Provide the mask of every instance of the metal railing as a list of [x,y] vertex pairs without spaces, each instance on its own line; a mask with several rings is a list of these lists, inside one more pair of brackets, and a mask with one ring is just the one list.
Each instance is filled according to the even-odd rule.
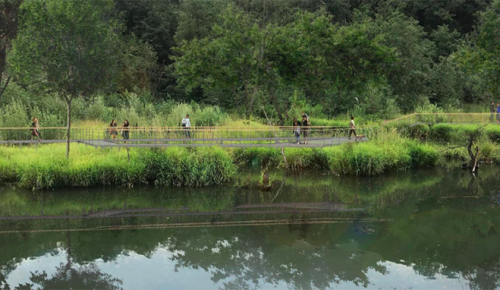
[[[179,146],[190,147],[209,146],[238,147],[273,147],[294,146],[320,147],[337,145],[348,142],[349,128],[325,126],[314,126],[300,127],[300,137],[297,139],[294,133],[295,127],[262,126],[260,127],[193,127],[189,128],[177,127],[153,127],[103,128],[99,129],[91,128],[72,128],[70,134],[72,142],[77,142],[98,147],[156,147]],[[0,144],[57,143],[65,142],[66,128],[58,127],[41,128],[39,130],[42,140],[32,136],[32,128],[0,128]],[[363,129],[356,129],[358,135],[363,133]],[[297,145],[297,140],[302,144]]]
[[390,125],[405,126],[421,123],[424,124],[440,124],[438,123],[447,124],[487,124],[489,123],[496,124],[498,119],[500,115],[496,113],[416,113],[412,114],[406,115],[405,116],[384,122],[384,124]]

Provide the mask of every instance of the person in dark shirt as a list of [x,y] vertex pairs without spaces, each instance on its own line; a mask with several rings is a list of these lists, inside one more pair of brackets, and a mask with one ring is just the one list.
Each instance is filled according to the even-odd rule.
[[500,123],[500,103],[498,103],[497,106],[497,113],[496,115],[497,123]]
[[[128,140],[130,136],[129,133],[129,129],[130,125],[128,121],[129,120],[125,120],[122,126],[121,127],[121,134],[123,138],[123,139]],[[125,141],[124,143],[126,143]]]
[[304,140],[304,144],[308,144],[307,139],[309,131],[307,127],[309,126],[309,122],[306,116],[303,116],[302,119],[302,132]]
[[108,130],[109,134],[112,139],[115,139],[117,134],[118,134],[117,129],[117,124],[115,120],[116,119],[113,119],[110,124]]

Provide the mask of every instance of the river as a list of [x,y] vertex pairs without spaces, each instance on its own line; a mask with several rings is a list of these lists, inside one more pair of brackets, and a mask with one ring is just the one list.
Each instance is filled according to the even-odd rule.
[[22,285],[37,289],[273,289],[353,289],[357,288],[378,289],[494,289],[500,287],[500,177],[498,167],[484,166],[476,177],[461,169],[424,169],[372,177],[345,177],[312,172],[286,176],[282,171],[269,172],[270,188],[262,189],[260,171],[251,169],[241,171],[233,183],[222,187],[193,189],[152,187],[73,189],[38,192],[20,190],[11,185],[0,187],[0,289]]

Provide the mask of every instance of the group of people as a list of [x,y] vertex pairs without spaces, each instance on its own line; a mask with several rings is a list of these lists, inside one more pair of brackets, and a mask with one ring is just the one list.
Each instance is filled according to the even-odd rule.
[[130,136],[129,129],[130,125],[128,120],[125,120],[123,124],[118,128],[118,126],[115,120],[116,119],[113,119],[110,124],[108,130],[107,128],[107,132],[112,139],[115,139],[119,132],[125,141],[126,140],[130,138]]
[[304,144],[308,144],[307,139],[309,132],[308,126],[311,126],[311,124],[309,116],[303,112],[301,113],[302,117],[302,120],[300,121],[296,118],[293,119],[293,132],[296,138],[296,140],[297,144],[301,144],[300,141],[301,134],[304,140]]
[[490,108],[490,114],[491,112],[490,121],[493,122],[494,122],[495,112],[496,114],[496,122],[499,123],[500,123],[500,103],[498,103],[497,102],[496,107],[494,102],[492,102]]
[[[308,126],[311,126],[311,122],[309,116],[303,112],[301,113],[302,117],[302,121],[300,121],[296,118],[293,119],[293,132],[296,139],[296,144],[301,144],[300,139],[301,135],[302,136],[304,140],[304,144],[308,144],[307,139],[309,136],[309,130]],[[348,137],[350,140],[352,135],[357,136],[356,133],[356,127],[353,116],[351,116],[351,121],[350,121]]]
[[[114,118],[109,125],[107,129],[107,133],[112,139],[116,139],[116,137],[119,133],[121,135],[123,139],[128,140],[130,137],[130,125],[128,120],[125,120],[123,124],[119,127],[118,126]],[[185,128],[186,136],[187,138],[191,138],[190,130],[191,126],[190,120],[189,118],[189,114],[187,114],[185,118],[183,118],[180,125],[184,130]]]

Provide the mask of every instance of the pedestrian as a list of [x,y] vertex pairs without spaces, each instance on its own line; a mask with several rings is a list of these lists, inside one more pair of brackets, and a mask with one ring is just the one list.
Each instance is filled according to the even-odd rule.
[[497,110],[494,102],[492,102],[490,108],[490,114],[491,112],[490,121],[493,122],[494,122],[494,117],[496,110]]
[[117,124],[115,120],[116,119],[113,119],[110,124],[108,130],[109,134],[113,140],[115,139],[117,134],[118,134],[117,129]]
[[500,103],[497,103],[497,113],[496,115],[497,123],[500,123]]
[[42,140],[41,135],[39,131],[40,126],[39,125],[38,119],[35,117],[33,117],[32,120],[32,127],[31,132],[32,130],[31,139],[33,142],[33,137],[35,137],[36,136],[38,140]]
[[185,134],[188,139],[192,138],[191,137],[190,132],[191,125],[190,120],[189,118],[190,116],[188,113],[185,118],[182,119],[182,126],[185,131],[186,134]]
[[356,138],[356,128],[354,120],[354,116],[351,116],[350,127],[349,132],[348,139],[351,139],[351,136],[353,133]]
[[[121,127],[121,134],[123,138],[123,139],[128,140],[130,136],[129,133],[129,129],[130,125],[128,120],[125,120],[122,126]],[[125,141],[124,143],[126,143]]]
[[307,139],[309,131],[309,129],[307,128],[310,124],[310,123],[305,115],[303,115],[302,118],[302,131],[304,142],[304,144],[308,144]]
[[295,117],[293,120],[293,132],[296,139],[297,144],[300,144],[300,123]]
[[308,115],[305,113],[303,112],[301,113],[303,120],[304,118],[305,117],[309,126],[310,126],[310,119]]

